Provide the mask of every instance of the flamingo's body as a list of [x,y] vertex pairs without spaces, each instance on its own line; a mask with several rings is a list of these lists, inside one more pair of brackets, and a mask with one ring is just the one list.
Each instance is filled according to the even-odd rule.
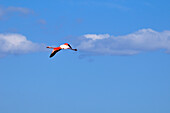
[[61,45],[58,47],[52,47],[48,46],[47,48],[49,48],[53,49],[52,54],[51,52],[50,58],[54,56],[57,52],[63,49],[68,49],[72,50],[77,51],[77,49],[72,49],[72,48],[68,43],[64,43],[66,44]]

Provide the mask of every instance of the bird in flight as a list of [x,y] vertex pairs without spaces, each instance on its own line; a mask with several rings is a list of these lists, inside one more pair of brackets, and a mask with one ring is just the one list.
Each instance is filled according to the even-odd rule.
[[48,48],[53,49],[52,54],[51,52],[50,58],[54,56],[57,52],[63,49],[68,49],[72,50],[77,51],[77,49],[72,49],[72,48],[68,43],[64,43],[66,44],[63,44],[58,47],[52,47],[48,46],[45,48]]

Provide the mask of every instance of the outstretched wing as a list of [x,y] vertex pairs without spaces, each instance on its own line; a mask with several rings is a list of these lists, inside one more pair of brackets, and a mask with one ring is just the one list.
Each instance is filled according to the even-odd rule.
[[60,49],[56,50],[53,50],[50,56],[50,58],[54,56],[59,50],[60,52]]

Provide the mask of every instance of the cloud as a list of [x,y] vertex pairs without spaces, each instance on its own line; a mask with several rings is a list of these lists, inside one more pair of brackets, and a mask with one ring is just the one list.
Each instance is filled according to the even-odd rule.
[[87,34],[83,36],[86,37],[84,38],[95,40],[108,38],[111,36],[108,34],[104,34],[100,35],[92,34]]
[[115,36],[107,34],[102,34],[96,35],[98,34],[86,34],[78,38],[76,42],[75,43],[78,49],[84,53],[84,54],[93,55],[132,55],[137,54],[143,52],[160,50],[163,49],[166,53],[170,53],[170,31],[168,31],[158,32],[151,29],[142,29],[138,31],[133,33],[121,36]]
[[7,8],[1,7],[0,8],[0,18],[3,18],[4,16],[11,15],[11,13],[17,13],[27,15],[28,14],[32,14],[33,12],[33,11],[27,8],[20,7],[16,7],[10,6],[12,7],[5,7]]
[[40,19],[39,21],[38,19],[38,23],[42,25],[48,24],[47,23],[44,19]]
[[9,7],[5,9],[7,10],[5,11],[10,12],[18,12],[24,14],[28,14],[33,13],[33,11],[27,8],[19,7]]
[[0,57],[2,57],[13,54],[23,54],[35,52],[45,51],[45,48],[43,44],[34,43],[28,40],[27,39],[26,37],[20,34],[0,34]]

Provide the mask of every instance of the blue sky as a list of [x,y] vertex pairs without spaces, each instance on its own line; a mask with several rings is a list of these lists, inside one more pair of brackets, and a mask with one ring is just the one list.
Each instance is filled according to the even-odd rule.
[[[0,5],[0,113],[170,113],[170,95],[170,59],[170,12],[170,1],[166,0],[142,0],[140,1],[130,0],[51,0],[47,1],[43,0],[15,1],[17,0],[4,1],[0,0]],[[73,48],[78,48],[77,52],[67,50],[58,52],[52,59],[48,58],[51,52],[44,47],[49,46],[57,46],[66,42],[70,43]]]

